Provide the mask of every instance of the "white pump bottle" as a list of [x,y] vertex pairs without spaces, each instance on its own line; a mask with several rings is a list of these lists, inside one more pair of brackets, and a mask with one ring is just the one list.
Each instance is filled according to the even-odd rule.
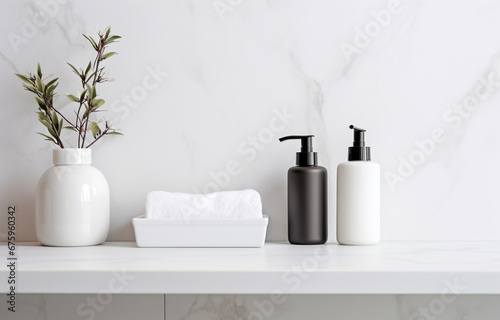
[[348,161],[338,165],[337,170],[337,240],[340,245],[370,245],[377,244],[380,240],[380,166],[376,163],[371,161],[370,151],[370,147],[365,146],[365,142],[364,135],[366,130],[354,127],[352,124],[349,128],[354,130],[354,139],[353,146],[349,148]]

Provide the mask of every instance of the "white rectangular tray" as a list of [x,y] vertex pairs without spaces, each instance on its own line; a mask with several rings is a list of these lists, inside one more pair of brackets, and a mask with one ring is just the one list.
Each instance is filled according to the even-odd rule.
[[264,215],[263,218],[253,219],[241,219],[183,220],[153,219],[146,219],[144,215],[132,219],[136,238],[136,242],[139,247],[262,247],[265,241],[266,231],[268,223],[268,216]]

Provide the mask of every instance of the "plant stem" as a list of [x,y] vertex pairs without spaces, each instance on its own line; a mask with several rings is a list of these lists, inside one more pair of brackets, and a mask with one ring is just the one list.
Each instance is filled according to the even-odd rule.
[[80,147],[80,141],[82,136],[81,131],[80,129],[83,123],[79,116],[83,102],[81,101],[77,112],[76,115],[76,125],[78,126],[78,121],[80,121],[80,127],[78,127],[74,128],[77,130],[78,134],[78,138],[77,147],[81,148]]
[[63,114],[56,109],[51,106],[52,111],[53,110],[59,115],[71,126],[76,129],[77,129],[76,125],[75,125],[68,120]]
[[39,97],[43,99],[45,103],[48,107],[48,109],[49,109],[55,112],[59,115],[70,125],[74,128],[77,129],[76,125],[75,125],[68,120],[63,114],[53,107],[53,106],[50,102],[50,100],[46,97],[42,95],[38,94]]
[[[92,86],[95,86],[97,83],[99,75],[101,70],[99,70],[99,66],[105,47],[102,36],[100,34],[99,37],[99,41],[96,58],[94,62],[94,68],[95,72],[94,74],[94,78],[92,82]],[[86,136],[88,129],[88,124],[91,112],[92,112],[92,104],[89,97],[88,106],[88,110],[87,115],[85,118],[85,128],[82,142],[81,146],[83,149],[84,143],[85,145]],[[95,140],[89,145],[87,147],[91,146],[94,142],[98,140],[98,139]]]
[[93,80],[92,85],[95,85],[97,82],[99,69],[99,65],[103,51],[104,51],[104,46],[101,47],[101,43],[99,44],[98,53],[96,59],[94,63],[95,67],[94,79]]
[[89,148],[91,146],[101,138],[108,132],[109,128],[106,128],[101,134],[100,136],[96,138],[93,142],[89,144],[86,148]]
[[[63,119],[73,127],[76,129],[76,126],[71,123],[65,116],[52,106],[50,100],[46,97],[42,95],[41,96],[39,95],[44,101],[47,107],[47,111],[53,111],[60,115]],[[57,144],[62,148],[64,148],[64,144],[60,138],[59,133],[55,126],[53,122],[52,115],[48,112],[46,112],[50,121],[51,126],[57,137]]]
[[86,136],[88,129],[88,124],[90,112],[90,105],[89,107],[89,111],[87,112],[87,116],[86,118],[83,138],[81,146],[82,149],[85,143],[86,137]]

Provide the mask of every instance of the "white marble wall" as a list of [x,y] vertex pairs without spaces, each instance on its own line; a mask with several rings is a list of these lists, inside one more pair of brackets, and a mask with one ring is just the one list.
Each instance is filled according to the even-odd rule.
[[[107,102],[107,116],[126,135],[107,139],[94,147],[94,164],[108,177],[112,198],[112,224],[109,240],[134,240],[130,219],[143,213],[146,192],[157,189],[187,192],[254,188],[261,193],[265,212],[271,217],[267,240],[286,240],[286,170],[293,165],[298,144],[280,144],[276,138],[288,134],[315,133],[320,162],[330,170],[330,240],[335,241],[335,165],[345,160],[351,138],[350,123],[368,129],[367,141],[382,169],[382,240],[500,240],[498,206],[500,171],[499,94],[500,32],[500,4],[494,0],[465,1],[381,0],[346,1],[252,0],[130,1],[8,0],[0,4],[0,93],[1,97],[0,134],[0,220],[3,227],[8,205],[17,206],[19,240],[34,240],[34,188],[39,177],[51,164],[51,146],[34,133],[43,129],[36,119],[34,99],[22,89],[14,73],[33,70],[39,60],[46,73],[60,76],[58,105],[66,105],[64,95],[78,87],[65,61],[83,66],[93,54],[80,34],[94,33],[94,25],[109,26],[124,39],[114,47],[120,53],[107,64],[115,81],[104,85],[100,93]],[[235,160],[241,169],[237,175],[227,176],[226,165]],[[67,105],[63,112],[72,113]]]

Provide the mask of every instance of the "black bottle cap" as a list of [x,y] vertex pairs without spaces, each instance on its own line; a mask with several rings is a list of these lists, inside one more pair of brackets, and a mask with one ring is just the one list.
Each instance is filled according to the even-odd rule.
[[287,140],[296,139],[301,139],[301,152],[296,152],[296,162],[297,166],[317,166],[317,153],[313,152],[312,143],[312,138],[315,135],[293,135],[291,136],[286,136],[279,139],[280,142]]
[[348,161],[370,161],[371,159],[370,151],[370,147],[365,146],[365,134],[366,130],[364,129],[358,128],[350,124],[349,128],[354,129],[354,133],[353,146],[348,148]]

